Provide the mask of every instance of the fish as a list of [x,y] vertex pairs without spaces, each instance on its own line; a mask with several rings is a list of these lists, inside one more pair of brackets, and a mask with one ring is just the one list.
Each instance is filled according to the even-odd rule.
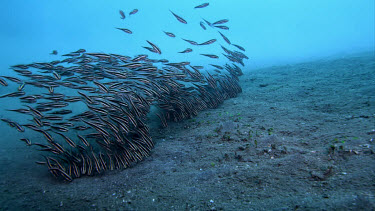
[[165,34],[170,37],[176,37],[175,34],[174,34],[170,32],[166,32],[164,31]]
[[133,15],[137,13],[138,11],[138,9],[133,9],[129,14],[129,15]]
[[27,69],[30,68],[26,65],[18,64],[20,65],[16,65],[12,66],[13,70],[15,68],[25,69]]
[[109,89],[103,84],[97,81],[93,81],[94,84],[99,87],[99,89],[106,93],[109,93]]
[[216,55],[212,54],[199,54],[210,58],[216,58],[214,59],[220,58]]
[[193,7],[196,9],[200,8],[204,8],[210,5],[208,4],[210,3],[204,3],[200,5]]
[[25,92],[23,91],[19,91],[11,93],[10,93],[3,95],[0,96],[0,98],[9,97],[17,97],[25,95]]
[[203,22],[201,20],[200,24],[201,28],[204,28],[202,29],[206,30],[206,27],[205,27]]
[[80,120],[84,122],[87,124],[98,131],[99,132],[105,136],[108,136],[106,137],[110,136],[108,132],[102,127],[102,125],[97,122],[87,121],[83,119]]
[[78,92],[79,94],[84,97],[84,98],[87,102],[91,103],[95,102],[91,99],[92,98],[87,95],[79,91]]
[[177,53],[188,53],[194,51],[190,48],[188,48],[183,51]]
[[90,145],[86,139],[82,136],[78,134],[77,133],[78,138],[82,141],[84,145],[88,147],[89,145],[90,147]]
[[64,138],[65,140],[71,147],[76,148],[77,144],[76,146],[75,142],[68,137],[63,134],[59,132],[54,132],[57,134],[58,134]]
[[22,83],[17,89],[19,90],[17,91],[22,91],[24,89],[25,85],[25,83]]
[[52,129],[63,132],[68,132],[69,130],[69,129],[65,127],[55,126],[51,126],[53,125],[50,126],[51,128]]
[[10,109],[7,111],[11,111],[21,113],[26,114],[30,113],[30,110],[28,109]]
[[225,69],[221,66],[213,64],[209,64],[212,66],[218,69],[222,70]]
[[55,172],[56,174],[59,173],[63,178],[69,182],[73,181],[73,180],[72,176],[63,170],[58,168],[52,167],[50,168],[49,169],[50,172]]
[[57,55],[58,54],[57,50],[54,50],[49,54],[53,55]]
[[61,56],[73,57],[81,55],[78,53],[69,53],[68,54],[64,54]]
[[33,118],[34,122],[38,125],[36,126],[42,127],[43,126],[43,122],[38,118],[34,116]]
[[74,52],[72,53],[83,53],[87,51],[84,49],[80,49]]
[[154,48],[145,46],[142,47],[144,48],[150,51],[150,52],[157,53],[157,52]]
[[0,78],[0,84],[4,86],[8,86],[8,84],[4,79]]
[[142,54],[135,57],[135,58],[130,61],[134,62],[138,62],[143,60],[147,60],[145,59],[149,56],[145,54]]
[[230,20],[226,19],[222,19],[222,20],[217,21],[212,24],[214,25],[223,24],[228,22]]
[[32,145],[30,140],[27,138],[21,138],[20,140],[26,143],[27,146],[31,146]]
[[246,51],[245,48],[244,48],[241,46],[235,44],[231,44],[234,46],[239,49],[243,51]]
[[230,46],[231,43],[229,39],[223,34],[219,31],[218,31],[220,35],[221,35],[225,42],[227,42]]
[[202,18],[206,23],[207,25],[212,27],[212,23],[211,23],[208,21]]
[[17,83],[21,83],[22,81],[19,79],[15,77],[5,76],[0,76],[7,79],[13,82]]
[[181,17],[177,15],[171,11],[170,11],[178,21],[182,23],[187,24],[187,21]]
[[158,48],[160,47],[158,47],[154,44],[151,42],[147,40],[146,40],[152,47],[154,51],[153,52],[160,54],[161,54],[161,50]]
[[20,132],[24,132],[25,130],[21,125],[15,122],[11,121],[10,120],[8,124],[12,127],[14,127]]
[[56,114],[63,115],[72,113],[72,110],[63,109],[61,110],[55,111],[48,114]]
[[124,19],[126,18],[125,13],[121,10],[119,10],[120,15],[121,17],[119,18]]
[[214,25],[214,27],[225,30],[229,30],[229,27],[221,25]]
[[49,93],[52,94],[54,93],[54,87],[53,86],[49,86],[48,89]]
[[216,39],[212,39],[210,40],[209,40],[205,42],[198,44],[199,45],[208,45],[213,43],[216,42]]
[[56,80],[60,80],[61,79],[61,75],[55,71],[53,71],[53,76],[54,76]]
[[124,28],[115,28],[129,34],[132,34],[133,32],[131,30]]
[[231,51],[229,50],[228,49],[221,45],[221,47],[224,51],[226,53],[230,55],[234,52]]
[[220,74],[221,74],[221,71],[216,69],[214,69],[214,71]]
[[52,120],[56,120],[54,121],[58,120],[57,121],[63,120],[63,117],[61,116],[54,115],[50,115],[48,116],[44,116],[43,119]]
[[193,45],[199,45],[197,42],[185,39],[182,38],[183,40]]

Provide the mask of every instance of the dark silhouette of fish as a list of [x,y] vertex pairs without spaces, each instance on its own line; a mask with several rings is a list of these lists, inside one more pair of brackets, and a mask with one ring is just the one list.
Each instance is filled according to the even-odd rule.
[[177,53],[188,53],[194,51],[190,48],[188,48],[183,51]]
[[191,40],[183,39],[182,37],[183,40],[193,45],[200,45],[196,42]]
[[18,97],[26,94],[24,93],[26,92],[20,91],[16,91],[18,92],[15,92],[7,94],[0,96],[0,98],[9,97]]
[[229,30],[229,27],[221,25],[216,26],[218,25],[214,25],[214,27],[219,28],[225,30]]
[[133,9],[129,14],[129,15],[133,15],[137,13],[138,11],[138,9]]
[[216,42],[216,39],[212,39],[210,40],[209,40],[205,42],[198,44],[199,45],[208,45],[213,43]]
[[207,25],[212,27],[212,23],[211,23],[205,19],[203,18],[202,18],[206,23]]
[[210,58],[216,58],[214,59],[220,58],[216,55],[212,54],[199,54]]
[[223,24],[228,22],[230,20],[226,19],[222,19],[222,20],[217,21],[212,24],[214,25]]
[[54,50],[49,54],[53,55],[57,55],[58,54],[57,50]]
[[212,66],[221,70],[225,69],[221,66],[213,64],[209,64]]
[[231,43],[229,39],[224,35],[220,32],[219,33],[226,42],[230,45]]
[[132,31],[128,29],[124,28],[115,28],[129,34],[132,34]]
[[0,84],[4,86],[8,86],[8,84],[4,79],[0,78]]
[[196,9],[200,8],[204,8],[210,5],[208,4],[210,3],[204,3],[200,5],[193,7]]
[[152,52],[156,53],[161,54],[161,52],[160,48],[156,46],[156,45],[151,42],[147,40],[146,40],[152,47],[153,48],[147,47],[143,47],[146,49]]
[[75,53],[83,53],[87,51],[84,49],[79,49],[79,50],[72,52]]
[[164,31],[165,34],[170,37],[176,37],[175,34],[174,34],[170,32],[166,32]]
[[245,49],[241,46],[235,44],[231,44],[234,46],[243,51],[245,51]]
[[201,20],[200,25],[205,31],[206,29],[206,27],[205,27],[203,22]]
[[119,10],[120,16],[121,14],[121,19],[125,19],[126,18],[125,13],[121,10]]
[[170,10],[170,11],[175,17],[178,21],[182,23],[187,24],[187,21],[181,17],[177,15]]

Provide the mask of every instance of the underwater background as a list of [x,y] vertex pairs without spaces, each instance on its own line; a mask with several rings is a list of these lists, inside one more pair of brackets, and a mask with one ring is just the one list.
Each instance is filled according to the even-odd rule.
[[[375,210],[375,158],[373,142],[375,135],[375,3],[371,0],[356,1],[352,0],[309,1],[305,0],[233,1],[87,1],[33,1],[5,0],[0,2],[0,41],[2,48],[0,52],[0,119],[0,210],[7,210],[120,210],[322,210]],[[84,148],[77,149],[79,130],[64,131],[66,126],[76,121],[106,135],[101,129],[116,131],[123,126],[118,121],[124,115],[134,133],[130,137],[141,146],[123,145],[136,152],[123,160],[112,154],[122,150],[110,140],[111,150],[102,145],[81,144]],[[61,93],[82,101],[66,103],[73,114],[65,114],[63,127],[48,127],[54,116],[35,128],[45,117],[47,110],[39,115],[36,101],[20,99],[23,95],[54,97]],[[112,68],[112,77],[96,68],[94,73],[43,68],[32,64],[60,62],[66,68],[82,64],[80,60],[63,63],[64,59],[93,58],[92,65],[102,64],[101,57],[110,56],[101,67]],[[78,76],[90,86],[80,94],[75,87],[39,87],[38,82],[50,84],[68,78],[70,74]],[[111,100],[122,99],[129,111],[100,110],[90,97],[104,96]],[[143,68],[154,68],[160,72],[138,74],[139,69],[125,68],[119,64],[139,65]],[[135,95],[129,98],[115,88],[120,82],[128,85]],[[101,119],[88,117],[71,118],[89,110],[95,111]],[[172,88],[166,90],[148,86],[152,82]],[[109,111],[116,119],[107,118],[110,123],[103,126]],[[48,134],[52,134],[54,138],[66,151],[50,140]],[[124,72],[133,74],[133,78],[120,78]],[[9,110],[26,109],[27,115]],[[13,70],[31,70],[34,78],[25,72]],[[65,134],[76,143],[72,143],[59,133]],[[202,76],[191,75],[185,68]],[[21,78],[17,83],[9,77]],[[117,124],[118,128],[112,128],[111,122]],[[39,149],[34,143],[44,144]],[[47,79],[39,81],[40,74]],[[169,36],[166,32],[173,33],[175,37]],[[46,143],[56,148],[45,147]],[[90,174],[87,165],[93,168]],[[117,136],[116,132],[107,136]]]
[[[49,54],[53,50],[57,50],[62,53],[67,53],[82,48],[92,52],[98,51],[131,55],[146,52],[140,47],[147,39],[152,40],[165,49],[162,56],[166,58],[176,57],[176,61],[184,60],[186,55],[176,55],[174,49],[184,48],[187,44],[179,40],[168,39],[162,32],[170,30],[182,37],[188,37],[193,40],[199,38],[210,38],[215,32],[202,30],[199,25],[202,17],[213,21],[225,18],[230,19],[230,29],[227,36],[234,42],[244,46],[253,60],[246,61],[248,68],[260,67],[301,61],[343,53],[348,53],[373,50],[374,44],[374,1],[369,0],[357,1],[346,0],[316,1],[303,1],[293,0],[286,2],[274,0],[270,1],[236,1],[232,3],[225,1],[216,1],[206,8],[194,10],[194,6],[204,2],[196,1],[113,1],[109,3],[105,1],[6,1],[1,1],[1,40],[3,49],[1,53],[1,67],[5,69],[14,64],[25,62],[50,60],[57,58]],[[123,10],[128,13],[135,8],[140,8],[138,13],[123,20],[119,18],[118,10]],[[188,20],[189,24],[178,24],[168,10],[173,11]],[[135,33],[128,36],[114,27],[131,28]],[[189,59],[199,61],[200,57],[196,58],[189,55]]]

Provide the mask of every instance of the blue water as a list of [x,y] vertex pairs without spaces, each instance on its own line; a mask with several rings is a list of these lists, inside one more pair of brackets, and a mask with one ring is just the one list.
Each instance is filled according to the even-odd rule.
[[[229,31],[221,30],[232,42],[241,45],[247,49],[247,55],[252,59],[245,62],[249,68],[296,62],[330,55],[374,50],[374,0],[333,0],[327,1],[291,0],[286,2],[277,0],[263,1],[243,0],[233,1],[213,1],[208,7],[200,9],[193,9],[203,1],[91,1],[87,0],[77,1],[72,0],[62,1],[35,1],[5,0],[0,2],[0,41],[2,48],[0,55],[0,67],[4,72],[10,65],[57,59],[49,53],[56,49],[61,55],[81,48],[91,52],[117,53],[127,55],[134,55],[148,52],[140,46],[147,46],[146,39],[158,44],[163,53],[160,57],[181,61],[187,60],[200,62],[203,58],[194,54],[175,54],[190,45],[179,38],[201,41],[205,41],[219,36],[215,30],[204,31],[199,25],[202,17],[213,22],[220,19],[229,18]],[[220,50],[218,46],[203,46],[198,52],[216,53]],[[169,9],[187,20],[188,24],[179,23],[171,14]],[[129,35],[115,29],[115,27],[130,28],[134,33]],[[179,37],[174,39],[168,37],[161,31],[169,31],[174,33]],[[139,12],[129,18],[128,13],[135,8],[139,8]],[[120,19],[119,9],[127,14],[125,20]],[[221,43],[225,42],[219,38]]]

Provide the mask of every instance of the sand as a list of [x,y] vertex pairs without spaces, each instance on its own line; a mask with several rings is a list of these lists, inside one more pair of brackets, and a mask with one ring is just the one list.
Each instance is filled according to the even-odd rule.
[[[128,169],[109,171],[100,176],[79,178],[70,183],[55,180],[47,171],[45,167],[33,163],[41,157],[38,152],[27,147],[18,138],[22,136],[16,130],[1,122],[0,155],[0,210],[295,210],[375,210],[375,56],[373,52],[336,58],[324,59],[312,62],[245,71],[245,75],[240,78],[243,91],[237,98],[229,99],[217,108],[204,111],[194,118],[178,123],[170,123],[167,129],[154,128],[152,134],[155,145],[150,157]],[[0,117],[8,117],[9,113],[1,111]]]

